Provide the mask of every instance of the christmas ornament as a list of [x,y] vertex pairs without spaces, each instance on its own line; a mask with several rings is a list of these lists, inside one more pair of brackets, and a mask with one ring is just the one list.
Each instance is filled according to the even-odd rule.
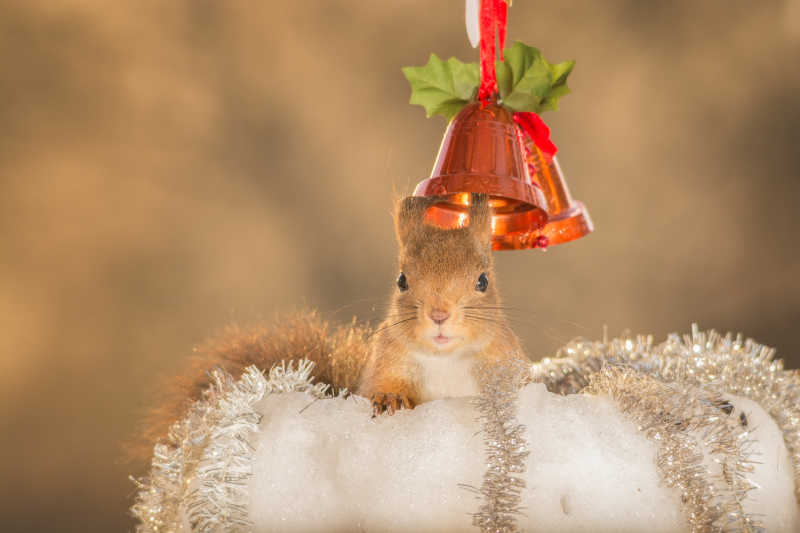
[[[492,245],[494,250],[541,248],[573,240],[592,232],[593,226],[585,206],[571,198],[555,155],[558,149],[550,139],[550,130],[537,113],[557,109],[559,98],[569,93],[567,78],[575,63],[571,61],[549,64],[537,49],[518,42],[504,51],[508,4],[503,0],[466,0],[467,33],[474,46],[476,34],[480,36],[480,64],[466,64],[454,58],[443,61],[433,53],[425,66],[402,69],[412,87],[410,103],[424,106],[428,117],[438,114],[451,118],[430,177],[418,184],[414,194],[418,196],[438,196],[443,198],[427,213],[428,222],[447,228],[465,225],[470,192],[488,193],[495,212],[493,219]],[[494,60],[499,42],[499,61]]]
[[492,228],[492,242],[494,250],[531,248],[547,220],[546,203],[541,189],[533,184],[521,148],[519,134],[510,111],[494,103],[473,102],[466,105],[449,124],[430,178],[418,184],[414,196],[445,196],[443,200],[430,208],[426,215],[428,221],[441,227],[450,228],[459,227],[465,222],[471,191],[491,194],[490,203],[493,209]]

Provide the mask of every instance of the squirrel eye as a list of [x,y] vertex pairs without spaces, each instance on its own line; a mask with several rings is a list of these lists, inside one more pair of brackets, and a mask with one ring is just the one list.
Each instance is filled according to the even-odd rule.
[[478,279],[475,289],[480,292],[485,292],[488,287],[489,281],[486,273],[481,273]]
[[409,287],[408,286],[407,280],[405,274],[401,272],[396,281],[398,288],[402,291],[407,291]]

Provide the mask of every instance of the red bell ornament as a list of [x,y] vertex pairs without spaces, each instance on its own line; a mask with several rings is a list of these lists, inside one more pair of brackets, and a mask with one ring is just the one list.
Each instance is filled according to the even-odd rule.
[[443,196],[442,201],[431,207],[426,214],[426,221],[440,227],[451,228],[463,226],[466,222],[470,193],[485,193],[490,195],[490,204],[493,208],[492,227],[492,249],[503,250],[536,248],[538,238],[548,219],[545,196],[539,185],[532,180],[528,170],[522,139],[513,119],[513,112],[493,102],[485,103],[478,101],[467,105],[452,119],[446,131],[430,178],[418,183],[414,196]]

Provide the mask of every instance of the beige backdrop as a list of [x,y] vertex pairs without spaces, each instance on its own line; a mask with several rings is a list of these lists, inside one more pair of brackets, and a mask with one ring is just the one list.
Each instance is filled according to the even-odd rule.
[[[464,33],[462,0],[369,2],[164,0],[160,1],[22,0],[0,4],[0,186],[0,512],[3,531],[120,531],[133,527],[126,513],[134,487],[125,477],[138,467],[120,463],[119,442],[130,434],[158,373],[175,371],[192,347],[230,321],[251,322],[297,306],[315,306],[333,320],[372,319],[396,277],[390,203],[393,189],[407,194],[429,172],[445,125],[443,118],[425,120],[423,109],[407,105],[409,90],[399,67],[424,63],[429,53],[475,60]],[[605,324],[611,333],[687,331],[693,320],[705,327],[739,331],[772,345],[795,366],[800,362],[800,299],[797,202],[800,189],[800,1],[516,0],[510,14],[509,37],[539,46],[552,61],[578,60],[561,112],[547,114],[570,187],[588,205],[598,230],[590,237],[545,252],[503,252],[496,257],[508,304],[519,308],[517,327],[532,357],[544,357],[573,336],[600,337]]]

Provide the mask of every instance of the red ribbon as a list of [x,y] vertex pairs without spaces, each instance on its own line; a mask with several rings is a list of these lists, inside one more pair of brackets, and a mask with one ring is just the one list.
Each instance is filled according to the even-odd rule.
[[498,93],[498,89],[495,68],[496,48],[496,41],[499,41],[499,50],[500,60],[503,61],[503,49],[505,45],[507,26],[507,16],[508,4],[506,0],[481,0],[480,15],[480,47],[481,69],[481,83],[478,97],[485,105],[492,96]]
[[497,0],[496,8],[497,22],[496,26],[497,30],[499,45],[499,52],[500,60],[504,61],[503,50],[505,46],[506,37],[508,4],[506,0]]
[[514,120],[517,125],[545,155],[548,163],[557,152],[557,148],[550,138],[550,129],[536,112],[514,112]]
[[[481,81],[477,98],[485,105],[499,92],[495,69],[496,41],[499,41],[500,53],[500,58],[502,62],[507,30],[507,16],[508,4],[506,0],[481,0],[480,15],[480,51]],[[545,155],[548,163],[557,152],[557,148],[550,139],[550,129],[535,112],[516,112],[513,117],[518,126]]]
[[496,43],[496,31],[499,25],[498,12],[498,2],[505,2],[501,0],[481,0],[480,15],[480,51],[481,83],[479,89],[478,97],[485,107],[491,97],[498,93],[498,88],[495,69]]

